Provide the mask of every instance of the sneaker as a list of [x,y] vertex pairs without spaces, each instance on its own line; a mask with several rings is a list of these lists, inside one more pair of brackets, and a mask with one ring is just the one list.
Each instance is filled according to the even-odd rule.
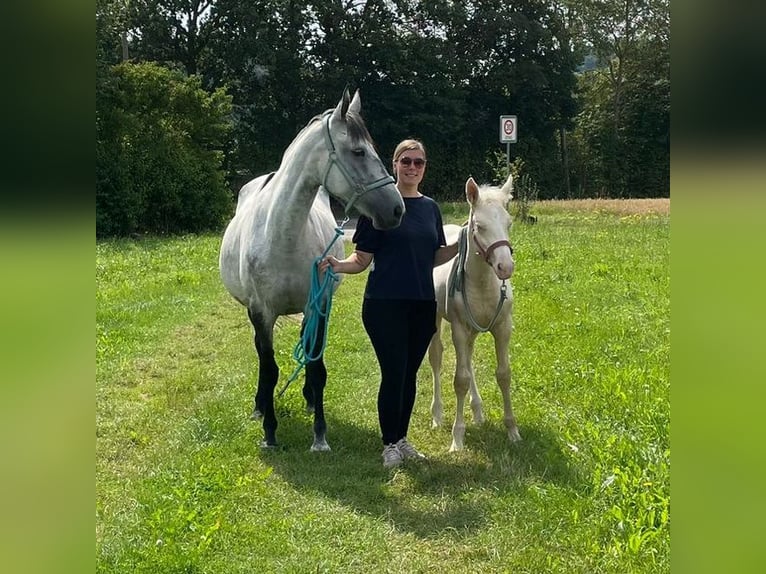
[[406,437],[404,437],[397,442],[396,445],[398,448],[401,457],[406,460],[426,460],[426,456],[421,453],[410,443],[408,441]]
[[391,468],[401,465],[404,459],[396,443],[392,443],[384,447],[382,455],[384,468]]

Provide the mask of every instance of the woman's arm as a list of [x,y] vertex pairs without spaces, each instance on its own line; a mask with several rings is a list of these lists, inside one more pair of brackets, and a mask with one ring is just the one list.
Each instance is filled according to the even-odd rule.
[[434,259],[434,268],[445,263],[457,255],[458,251],[458,242],[456,241],[455,243],[448,245],[439,247],[436,251]]
[[336,273],[353,274],[359,273],[365,270],[371,263],[373,256],[371,253],[355,250],[346,259],[339,260],[332,256],[327,257],[319,263],[318,270],[323,271],[329,267]]

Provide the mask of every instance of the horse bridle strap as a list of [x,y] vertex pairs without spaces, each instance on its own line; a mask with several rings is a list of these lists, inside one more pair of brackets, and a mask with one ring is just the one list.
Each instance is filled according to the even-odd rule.
[[354,191],[354,195],[350,201],[345,205],[345,213],[349,214],[353,206],[357,200],[370,191],[377,189],[396,182],[389,174],[368,184],[363,184],[355,180],[347,168],[340,159],[331,136],[329,123],[332,112],[331,110],[324,113],[323,122],[325,138],[329,151],[329,161],[323,179],[323,187],[329,190],[327,183],[327,179],[333,166],[337,166],[340,171]]
[[477,322],[470,307],[465,287],[465,264],[467,257],[467,235],[468,225],[461,227],[458,243],[458,254],[455,262],[453,262],[452,270],[448,279],[448,294],[445,307],[449,308],[449,301],[454,297],[456,292],[460,292],[462,297],[467,319],[473,328],[478,332],[488,332],[494,325],[501,313],[505,300],[508,300],[506,282],[504,279],[501,284],[498,302],[493,317],[487,326],[480,326]]
[[489,258],[492,252],[496,249],[502,246],[507,246],[510,250],[511,254],[513,254],[513,248],[508,240],[500,240],[493,243],[488,247],[484,249],[479,242],[475,234],[473,236],[474,243],[479,253],[488,264],[491,264]]

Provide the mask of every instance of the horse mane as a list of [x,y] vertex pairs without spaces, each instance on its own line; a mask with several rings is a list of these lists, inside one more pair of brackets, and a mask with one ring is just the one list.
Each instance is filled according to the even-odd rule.
[[[348,133],[353,143],[366,142],[374,146],[372,138],[361,115],[349,110],[346,115],[346,122]],[[324,116],[333,112],[333,107],[311,118],[302,131],[303,131],[317,121],[321,120]]]
[[479,188],[479,196],[483,202],[495,202],[504,205],[507,199],[504,193],[500,187],[489,185],[481,185]]

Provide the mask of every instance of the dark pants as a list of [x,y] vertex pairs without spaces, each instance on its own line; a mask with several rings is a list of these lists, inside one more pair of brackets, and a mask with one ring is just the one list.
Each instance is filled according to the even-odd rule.
[[378,415],[384,445],[396,442],[406,436],[416,396],[416,377],[432,336],[435,332],[436,302],[430,301],[365,299],[362,308],[362,320],[378,359],[382,378],[378,396]]

